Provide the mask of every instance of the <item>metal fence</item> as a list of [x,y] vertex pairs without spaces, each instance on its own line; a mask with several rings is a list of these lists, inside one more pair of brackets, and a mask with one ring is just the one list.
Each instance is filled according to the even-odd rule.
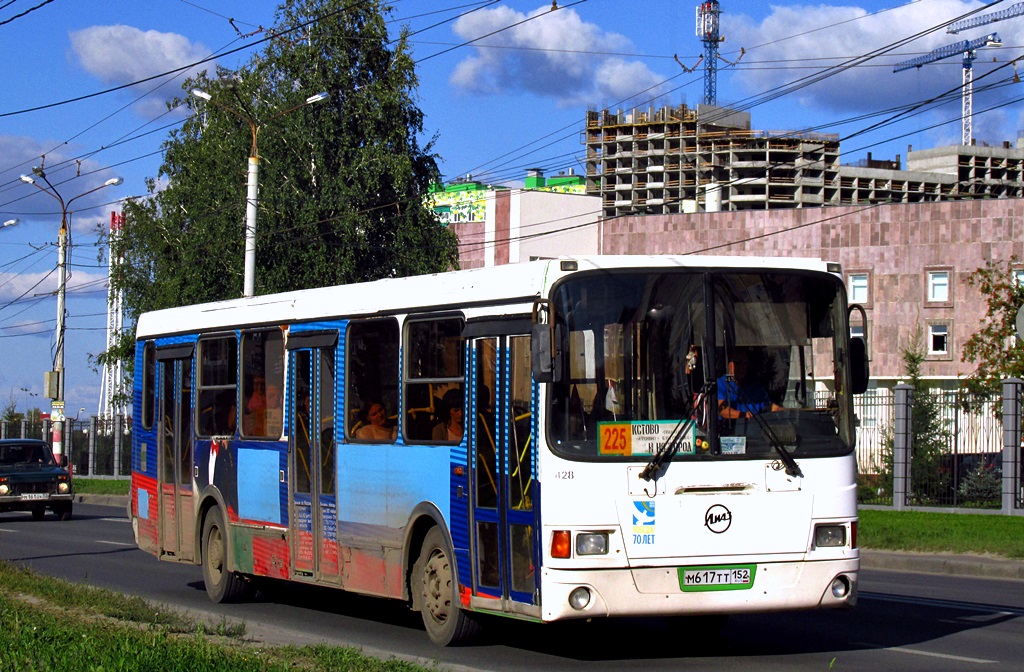
[[[64,450],[72,465],[74,475],[98,478],[129,478],[131,471],[131,419],[121,415],[110,419],[94,417],[86,420],[66,420],[64,431]],[[52,445],[52,425],[51,421],[31,422],[23,420],[18,422],[0,421],[0,438],[36,438],[44,440]]]
[[[1005,381],[1002,399],[975,397],[962,390],[933,390],[928,392],[927,403],[914,403],[912,389],[908,386],[870,391],[856,400],[855,407],[860,423],[858,429],[859,500],[863,504],[891,505],[897,507],[938,507],[971,510],[1000,510],[1004,513],[1024,513],[1024,473],[1021,461],[1021,381]],[[901,387],[905,398],[899,401]],[[906,406],[901,415],[900,402]]]

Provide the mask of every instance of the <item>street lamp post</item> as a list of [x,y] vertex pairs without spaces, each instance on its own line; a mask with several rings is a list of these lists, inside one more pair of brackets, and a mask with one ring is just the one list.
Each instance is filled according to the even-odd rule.
[[49,391],[52,402],[51,412],[52,428],[52,448],[55,459],[61,465],[63,454],[64,404],[65,378],[64,369],[65,300],[67,277],[66,258],[68,235],[68,215],[70,205],[77,199],[109,186],[116,186],[122,183],[123,179],[119,177],[109,179],[103,184],[73,197],[66,202],[48,178],[42,168],[35,167],[32,172],[43,180],[49,188],[41,187],[31,176],[23,175],[19,178],[25,183],[30,184],[58,201],[61,207],[61,224],[58,237],[58,267],[56,349],[53,374],[54,382],[48,375],[43,387]]
[[257,139],[259,131],[266,123],[303,107],[325,100],[329,96],[325,91],[306,98],[304,102],[275,113],[261,123],[251,114],[242,112],[214,100],[210,94],[198,89],[192,89],[192,95],[208,102],[230,113],[248,124],[251,131],[251,149],[247,164],[247,182],[243,297],[254,297],[254,285],[256,250],[256,231],[259,160]]

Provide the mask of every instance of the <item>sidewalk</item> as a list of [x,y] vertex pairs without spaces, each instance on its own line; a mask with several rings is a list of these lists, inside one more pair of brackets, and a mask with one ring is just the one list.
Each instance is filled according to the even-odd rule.
[[[861,568],[871,570],[906,571],[923,573],[1024,580],[1024,561],[993,556],[960,554],[936,554],[875,550],[861,548]],[[123,511],[127,508],[128,496],[79,494],[74,497],[76,502],[95,505],[115,507]]]

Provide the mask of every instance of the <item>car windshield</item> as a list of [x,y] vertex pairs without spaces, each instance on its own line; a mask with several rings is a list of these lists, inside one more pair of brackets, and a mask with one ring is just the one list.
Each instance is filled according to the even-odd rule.
[[51,465],[55,464],[52,454],[45,444],[27,443],[25,444],[12,444],[0,445],[0,465],[11,466],[25,464],[34,464]]
[[553,349],[556,353],[556,382],[550,386],[548,435],[553,450],[568,457],[648,460],[667,444],[678,441],[678,457],[761,457],[775,455],[780,444],[796,456],[820,456],[846,453],[853,448],[852,412],[845,352],[849,339],[835,337],[846,333],[845,300],[841,282],[830,274],[799,271],[699,270],[577,274],[557,286],[552,295]]

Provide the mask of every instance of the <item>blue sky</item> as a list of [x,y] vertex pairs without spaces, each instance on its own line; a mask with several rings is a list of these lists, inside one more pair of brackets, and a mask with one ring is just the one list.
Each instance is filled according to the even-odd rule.
[[[126,182],[77,199],[72,207],[72,272],[67,299],[66,396],[69,415],[85,407],[84,417],[97,411],[101,378],[86,361],[104,348],[106,317],[106,258],[98,259],[96,227],[107,223],[118,199],[146,194],[145,179],[157,177],[161,143],[182,113],[166,111],[165,101],[181,93],[181,75],[136,82],[216,55],[215,63],[233,68],[259,49],[260,28],[274,26],[276,2],[269,0],[0,0],[0,167],[0,223],[17,217],[20,224],[0,230],[0,399],[15,399],[18,407],[49,407],[38,395],[54,355],[56,237],[61,213],[57,202],[18,179],[40,163],[66,200],[120,175]],[[695,0],[559,0],[559,10],[538,1],[393,0],[392,26],[410,25],[420,81],[419,101],[446,179],[472,174],[485,182],[520,183],[527,167],[583,172],[581,138],[586,110],[701,103],[703,95],[703,69],[690,72],[704,48],[695,34]],[[909,144],[918,149],[960,142],[960,95],[943,106],[910,110],[886,125],[905,106],[925,101],[961,85],[960,57],[894,75],[893,64],[959,41],[998,31],[1004,47],[980,51],[975,62],[974,137],[991,144],[1014,140],[1024,124],[1010,62],[1022,55],[1024,16],[954,35],[935,27],[985,5],[958,0],[874,1],[822,4],[721,0],[721,56],[717,84],[718,104],[748,109],[755,130],[811,130],[839,135],[845,164],[865,157],[905,159]],[[492,31],[494,36],[452,49]],[[1012,7],[1005,1],[981,13]]]

